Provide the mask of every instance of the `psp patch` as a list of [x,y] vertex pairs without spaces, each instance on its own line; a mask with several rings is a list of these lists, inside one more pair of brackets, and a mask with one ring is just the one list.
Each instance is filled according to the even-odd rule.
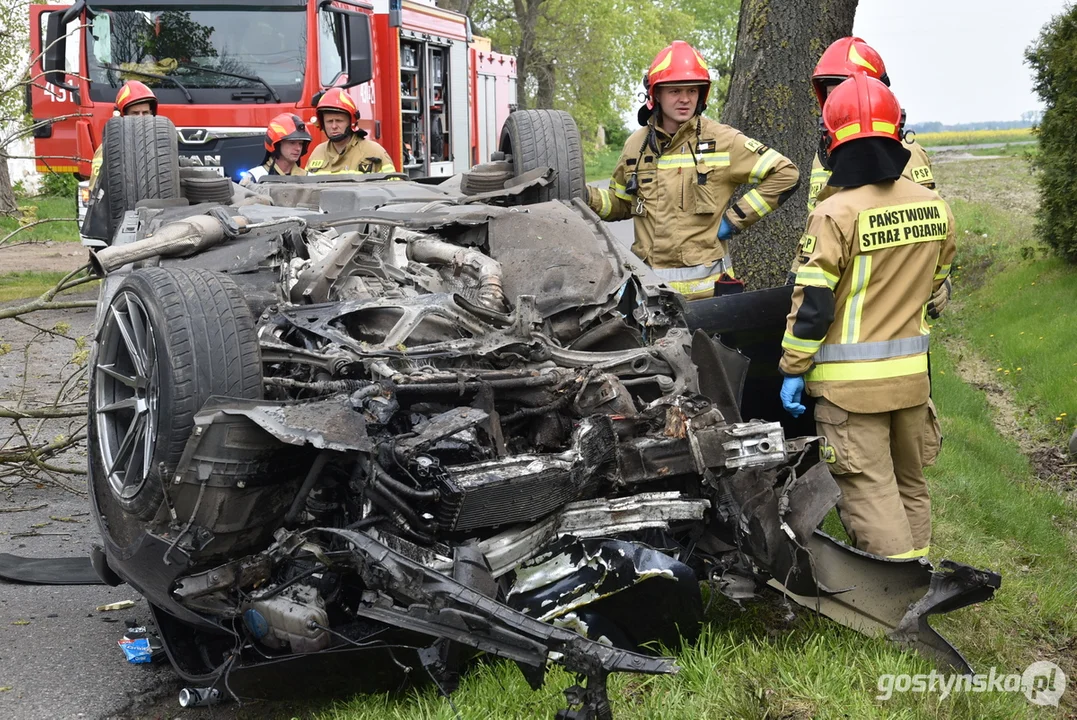
[[750,152],[758,154],[762,154],[766,152],[767,146],[756,140],[751,138],[747,138],[744,143],[744,147]]
[[913,180],[918,183],[923,184],[933,183],[934,181],[932,171],[930,166],[920,166],[911,168],[911,175]]
[[801,239],[800,244],[801,251],[806,255],[813,253],[816,246],[817,240],[816,236],[808,234],[804,234]]

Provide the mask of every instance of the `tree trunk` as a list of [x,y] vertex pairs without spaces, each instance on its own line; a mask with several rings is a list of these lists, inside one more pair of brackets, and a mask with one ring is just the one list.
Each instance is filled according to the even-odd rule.
[[15,216],[18,212],[18,206],[15,198],[9,173],[6,155],[0,152],[0,216]]
[[780,208],[740,235],[731,243],[733,259],[738,276],[746,281],[751,290],[784,284],[799,239],[805,227],[807,194],[811,165],[818,146],[818,106],[810,82],[813,69],[824,49],[834,40],[851,34],[858,0],[786,0],[779,11],[771,0],[743,0],[741,5],[734,64],[728,98],[721,121],[774,148],[794,161],[800,170],[800,185],[796,193]]
[[[522,110],[528,109],[532,106],[528,92],[532,84],[528,80],[535,75],[536,65],[539,60],[539,53],[536,34],[541,7],[545,0],[513,0],[513,5],[520,32],[520,45],[516,52],[518,76],[518,107]],[[539,81],[535,78],[536,87]]]
[[556,89],[556,65],[552,62],[543,60],[532,64],[537,83],[537,91],[534,106],[536,108],[553,108]]

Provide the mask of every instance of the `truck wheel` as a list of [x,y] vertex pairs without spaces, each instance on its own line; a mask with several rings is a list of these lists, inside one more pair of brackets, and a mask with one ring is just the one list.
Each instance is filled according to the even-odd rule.
[[582,147],[577,126],[571,115],[563,111],[542,109],[536,110],[516,111],[510,114],[502,131],[499,147],[500,151],[513,157],[516,176],[537,168],[551,167],[557,172],[553,183],[539,192],[539,200],[544,201],[559,199],[565,201],[585,197],[585,179]]
[[107,183],[108,211],[108,233],[111,241],[126,211],[133,210],[138,201],[149,199],[176,199],[180,197],[179,167],[177,133],[173,124],[168,118],[156,116],[113,117],[106,123],[102,140],[103,152],[102,181]]
[[253,319],[237,285],[230,277],[203,269],[149,268],[132,272],[122,281],[100,319],[101,329],[90,378],[89,419],[90,483],[101,486],[98,498],[110,497],[128,514],[147,521],[156,514],[163,498],[160,470],[169,476],[178,462],[193,427],[193,417],[212,394],[253,400],[263,396],[260,355]]

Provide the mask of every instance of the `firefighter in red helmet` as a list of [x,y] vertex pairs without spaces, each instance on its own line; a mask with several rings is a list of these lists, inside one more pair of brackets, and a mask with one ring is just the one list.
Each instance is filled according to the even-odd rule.
[[[689,44],[677,40],[658,54],[643,79],[648,99],[637,115],[641,128],[629,136],[607,189],[588,186],[588,205],[605,220],[633,219],[636,238],[631,250],[677,291],[692,299],[713,296],[716,287],[738,289],[728,254],[728,240],[779,206],[796,190],[799,174],[795,165],[780,153],[730,127],[702,116],[713,80],[703,58]],[[736,188],[747,183],[758,185],[729,207]]]
[[355,127],[359,117],[359,111],[353,99],[340,88],[331,88],[319,99],[316,109],[318,125],[329,139],[316,147],[308,161],[306,169],[309,174],[342,174],[387,173],[395,172],[394,163],[380,143],[367,139],[366,131]]
[[249,179],[245,177],[241,184],[245,185],[270,175],[283,176],[302,176],[308,173],[298,165],[300,160],[305,153],[312,139],[302,119],[297,115],[285,112],[278,115],[272,119],[267,127],[264,143],[266,151],[262,164],[248,171]]
[[[143,83],[138,81],[128,81],[121,88],[117,94],[114,106],[114,116],[139,116],[146,115],[153,116],[157,115],[158,101],[152,90]],[[89,186],[91,190],[95,187],[102,163],[102,146],[98,144],[91,162],[91,173],[89,179]]]
[[[883,59],[875,49],[858,37],[845,37],[834,42],[824,51],[813,72],[812,84],[821,111],[829,91],[853,74],[862,73],[879,80],[889,87],[890,82]],[[903,171],[903,176],[934,190],[935,184],[929,156],[923,147],[910,138],[903,136],[902,141],[911,154],[910,159]],[[830,172],[816,155],[811,171],[808,204],[809,212],[819,202],[837,191],[828,184]],[[932,298],[928,310],[931,317],[938,317],[950,297],[952,286],[949,279]],[[790,281],[796,272],[802,253],[798,253],[791,270]]]
[[838,512],[858,549],[900,559],[927,555],[931,536],[930,500],[923,470],[934,442],[925,428],[936,427],[929,405],[928,348],[930,331],[924,319],[924,306],[947,278],[955,252],[954,218],[947,204],[932,190],[902,175],[911,154],[901,138],[901,106],[883,82],[863,73],[855,73],[831,91],[823,109],[822,162],[832,170],[828,182],[836,191],[818,204],[809,217],[802,245],[805,260],[797,272],[779,368],[784,376],[781,397],[784,408],[796,417],[803,413],[802,392],[814,397],[817,432],[828,440],[823,452],[842,491]]

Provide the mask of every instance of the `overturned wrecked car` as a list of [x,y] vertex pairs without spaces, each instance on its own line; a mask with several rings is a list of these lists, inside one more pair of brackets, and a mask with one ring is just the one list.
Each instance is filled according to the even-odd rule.
[[[514,170],[496,188],[475,192],[464,176],[433,184],[379,175],[270,179],[222,204],[150,199],[124,214],[110,245],[93,256],[102,282],[90,391],[90,488],[104,547],[94,560],[102,578],[130,583],[147,597],[170,660],[187,682],[245,698],[275,687],[270,677],[309,672],[308,692],[336,683],[356,692],[405,667],[420,668],[447,692],[474,650],[514,660],[537,689],[549,661],[561,664],[585,680],[567,691],[564,718],[610,718],[609,672],[673,673],[676,664],[641,647],[693,638],[702,619],[701,582],[737,600],[748,599],[768,586],[849,626],[894,639],[967,671],[964,658],[927,625],[927,616],[987,599],[999,585],[998,575],[953,563],[882,559],[857,551],[816,530],[839,494],[811,434],[794,437],[757,402],[781,381],[749,368],[749,357],[777,350],[781,329],[768,336],[767,322],[783,315],[781,289],[685,304],[619,244],[576,194],[556,151],[537,148],[550,167]],[[116,124],[169,123],[164,118],[121,118]]]

